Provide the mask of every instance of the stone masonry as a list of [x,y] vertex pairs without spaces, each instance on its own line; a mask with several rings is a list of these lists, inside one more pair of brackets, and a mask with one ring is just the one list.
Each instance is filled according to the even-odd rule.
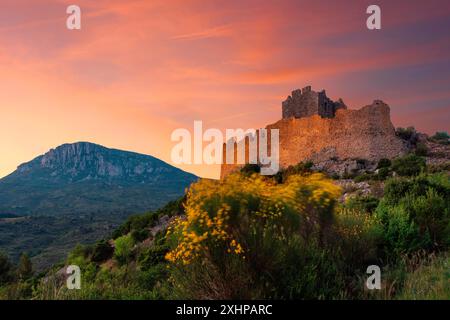
[[334,117],[337,110],[347,108],[341,98],[336,102],[333,101],[326,96],[325,90],[317,92],[311,90],[311,86],[307,86],[301,90],[300,89],[294,90],[290,96],[286,100],[282,102],[282,118],[284,119],[293,117],[296,118],[308,117],[314,115],[319,115],[324,118],[330,118]]
[[[279,129],[280,145],[280,168],[285,168],[303,161],[311,161],[315,163],[332,159],[345,160],[350,159],[366,159],[370,161],[377,161],[382,158],[394,158],[406,152],[407,148],[402,140],[395,135],[395,130],[390,119],[390,107],[379,99],[370,104],[358,110],[351,110],[342,105],[327,101],[324,105],[317,102],[322,93],[315,93],[308,88],[303,89],[301,95],[294,94],[283,103],[283,118],[275,123],[268,125],[266,129]],[[223,164],[221,170],[221,178],[243,166],[232,164]]]

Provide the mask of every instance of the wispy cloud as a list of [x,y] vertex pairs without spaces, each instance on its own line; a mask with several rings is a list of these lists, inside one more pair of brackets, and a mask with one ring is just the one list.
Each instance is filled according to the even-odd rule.
[[[365,1],[345,0],[340,1],[270,0],[266,1],[192,0],[78,0],[82,13],[82,31],[70,32],[65,27],[65,7],[72,3],[68,0],[2,0],[0,6],[0,82],[0,131],[11,138],[0,140],[0,157],[0,176],[12,171],[16,165],[33,157],[38,149],[40,153],[64,141],[87,140],[155,155],[170,161],[170,131],[181,126],[189,127],[194,119],[222,128],[259,126],[278,120],[280,103],[292,89],[308,84],[338,94],[346,101],[369,102],[367,97],[391,100],[393,119],[399,123],[410,122],[425,131],[450,130],[446,115],[449,96],[445,92],[450,76],[436,70],[448,70],[450,51],[450,36],[449,31],[450,2],[446,0],[415,1],[411,0],[377,1],[382,8],[383,28],[380,32],[370,32],[365,27]],[[196,168],[198,175],[215,176],[210,169]],[[430,80],[436,81],[437,89],[430,91]]]
[[176,40],[196,40],[213,38],[226,37],[231,35],[233,30],[231,25],[221,25],[223,26],[219,26],[196,32],[192,33],[176,35],[171,38],[171,39]]

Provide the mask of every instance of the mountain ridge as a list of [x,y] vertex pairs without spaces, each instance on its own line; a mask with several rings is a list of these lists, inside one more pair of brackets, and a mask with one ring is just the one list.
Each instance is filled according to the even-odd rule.
[[[0,180],[0,212],[6,213],[33,214],[54,214],[48,211],[58,210],[84,212],[103,210],[104,211],[115,209],[131,212],[140,212],[156,209],[171,200],[181,195],[189,184],[198,178],[194,175],[174,167],[155,157],[134,152],[109,148],[89,142],[77,142],[64,144],[49,150],[48,152],[18,166],[17,170]],[[84,209],[70,203],[75,200],[87,204]],[[160,200],[150,201],[151,198],[160,198]],[[94,202],[93,195],[98,198]]]
[[87,142],[75,142],[61,145],[18,166],[17,170],[0,180],[0,251],[6,252],[14,261],[18,260],[21,253],[26,252],[30,255],[37,270],[42,270],[63,259],[69,250],[79,243],[92,243],[107,236],[130,215],[157,210],[168,202],[179,198],[190,184],[197,180],[196,176],[174,167],[155,157],[134,152],[110,148]]
[[[16,171],[19,173],[25,173],[32,169],[35,165],[39,164],[41,167],[53,169],[62,161],[66,164],[78,164],[82,167],[85,163],[81,161],[80,157],[84,154],[88,156],[100,156],[97,160],[103,160],[103,156],[101,152],[111,154],[119,154],[128,155],[138,159],[150,159],[154,163],[158,163],[164,166],[172,166],[167,163],[155,157],[135,152],[106,147],[101,145],[84,141],[81,141],[73,143],[66,143],[51,149],[47,152],[41,155],[36,157],[30,161],[23,163],[18,166]],[[119,172],[115,171],[114,168],[104,166],[99,168],[98,167],[100,176],[117,176]],[[143,172],[137,171],[136,174],[139,174]],[[107,163],[98,163],[101,165]]]

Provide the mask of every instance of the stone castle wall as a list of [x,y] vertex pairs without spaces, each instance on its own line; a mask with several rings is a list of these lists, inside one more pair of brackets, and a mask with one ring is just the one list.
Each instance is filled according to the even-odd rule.
[[[333,118],[324,118],[317,114],[308,117],[294,118],[284,118],[266,127],[270,129],[279,129],[280,143],[280,167],[283,168],[305,161],[311,160],[315,163],[333,158],[344,159],[364,159],[376,161],[382,158],[393,158],[406,152],[406,147],[401,139],[396,136],[394,127],[390,121],[390,107],[381,101],[377,100],[359,110],[337,109]],[[229,165],[223,164],[221,170],[221,178],[243,165]]]
[[335,116],[335,112],[339,109],[347,109],[341,98],[336,102],[335,102],[328,98],[324,90],[317,92],[313,91],[309,85],[301,90],[300,89],[294,90],[290,96],[286,100],[282,102],[282,118],[285,119],[293,117],[296,118],[308,117],[316,114],[326,118],[330,118]]

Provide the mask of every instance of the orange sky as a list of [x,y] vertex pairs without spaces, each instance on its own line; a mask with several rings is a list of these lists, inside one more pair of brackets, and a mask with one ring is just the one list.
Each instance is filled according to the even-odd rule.
[[[293,89],[311,84],[315,90],[325,88],[332,99],[342,98],[352,108],[358,108],[379,98],[390,104],[393,122],[397,126],[413,125],[420,130],[429,133],[450,129],[450,1],[377,1],[382,10],[382,31],[368,31],[365,26],[365,10],[372,1],[297,1],[131,0],[70,0],[42,0],[36,1],[2,0],[0,4],[0,177],[12,172],[18,165],[63,143],[81,141],[89,141],[116,148],[150,154],[170,163],[171,132],[178,127],[191,129],[194,120],[203,120],[205,128],[240,128],[260,127],[280,119],[281,102]],[[82,31],[70,31],[65,28],[66,7],[71,4],[80,5],[82,12]],[[182,168],[202,176],[217,177],[218,167],[186,166]]]

